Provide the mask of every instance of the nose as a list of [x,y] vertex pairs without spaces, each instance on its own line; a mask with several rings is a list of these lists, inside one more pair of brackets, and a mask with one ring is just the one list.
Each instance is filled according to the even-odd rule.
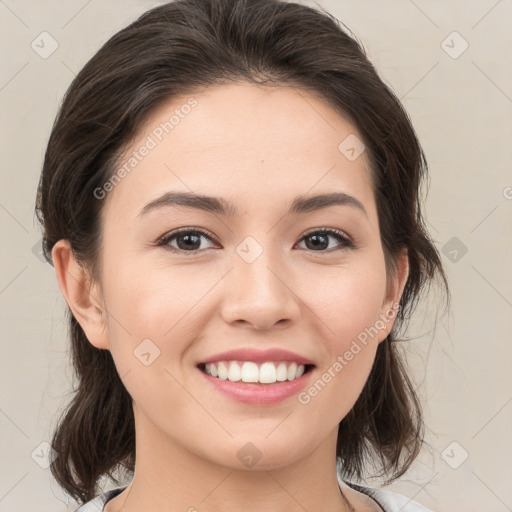
[[273,328],[283,328],[295,322],[299,317],[301,309],[300,299],[297,294],[291,273],[286,271],[283,265],[278,263],[277,259],[265,251],[254,261],[249,263],[237,255],[235,258],[234,267],[226,278],[224,294],[221,310],[221,315],[226,323],[243,326],[257,330],[269,330]]

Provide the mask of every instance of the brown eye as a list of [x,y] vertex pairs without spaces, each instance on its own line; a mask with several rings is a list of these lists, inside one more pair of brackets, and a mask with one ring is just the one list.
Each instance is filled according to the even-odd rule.
[[[325,228],[320,230],[312,231],[305,235],[302,239],[306,241],[306,249],[316,252],[324,252],[333,250],[337,250],[349,248],[353,248],[354,245],[350,239],[341,231],[331,228]],[[334,239],[338,241],[338,245],[335,244],[333,249],[332,244],[330,247],[330,239]]]
[[[197,228],[183,228],[168,234],[161,238],[157,245],[162,246],[169,250],[174,252],[191,253],[199,252],[201,249],[201,240],[206,239],[211,241],[211,237],[207,232]],[[175,242],[176,246],[171,245],[171,242]],[[208,249],[203,247],[202,251]]]

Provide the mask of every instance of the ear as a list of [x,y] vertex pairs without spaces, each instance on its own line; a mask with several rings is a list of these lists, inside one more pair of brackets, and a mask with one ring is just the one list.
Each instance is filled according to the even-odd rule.
[[403,248],[395,259],[396,271],[394,275],[388,279],[386,297],[382,307],[380,317],[385,327],[379,331],[378,341],[381,342],[388,336],[393,326],[399,310],[399,304],[409,273],[409,265],[408,252],[407,248]]
[[76,260],[68,240],[61,239],[54,246],[52,250],[52,257],[60,289],[74,316],[81,326],[91,344],[100,349],[108,349],[110,345],[107,334],[106,313],[99,285],[92,280],[89,274]]

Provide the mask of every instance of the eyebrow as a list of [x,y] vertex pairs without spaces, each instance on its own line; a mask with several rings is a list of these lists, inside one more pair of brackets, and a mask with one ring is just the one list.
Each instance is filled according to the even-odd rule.
[[[149,203],[139,212],[138,216],[141,217],[156,209],[167,206],[181,206],[200,210],[221,215],[232,217],[238,215],[238,208],[232,203],[222,198],[211,196],[200,195],[186,192],[177,192],[169,191]],[[362,203],[354,197],[348,194],[342,192],[328,193],[310,196],[301,195],[294,198],[286,215],[296,215],[321,210],[335,205],[348,206],[360,211],[368,218],[368,214]]]

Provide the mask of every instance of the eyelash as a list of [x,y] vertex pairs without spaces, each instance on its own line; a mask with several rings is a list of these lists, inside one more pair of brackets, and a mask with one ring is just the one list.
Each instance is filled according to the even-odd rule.
[[[171,240],[181,234],[199,233],[211,241],[213,237],[209,232],[201,228],[196,228],[189,227],[185,228],[181,228],[165,235],[157,241],[155,245],[175,253],[189,255],[198,254],[199,250],[186,251],[172,247],[168,245]],[[301,241],[309,236],[316,234],[329,235],[333,236],[341,242],[342,246],[337,249],[325,250],[317,251],[306,249],[308,252],[317,253],[329,253],[340,250],[353,249],[357,248],[355,244],[349,239],[345,233],[334,228],[316,228],[303,235]]]

